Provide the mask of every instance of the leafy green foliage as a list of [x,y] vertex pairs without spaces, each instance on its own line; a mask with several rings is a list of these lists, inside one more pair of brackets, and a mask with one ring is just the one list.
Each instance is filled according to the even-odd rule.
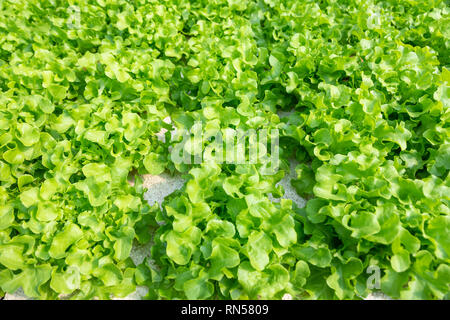
[[[134,291],[137,284],[149,287],[149,299],[280,298],[287,292],[296,298],[327,299],[352,299],[368,295],[366,267],[376,265],[382,269],[381,290],[393,298],[440,299],[448,297],[450,278],[450,230],[449,47],[449,6],[442,0],[363,1],[227,0],[41,1],[4,1],[0,1],[0,268],[0,294],[22,288],[28,297],[53,299],[65,294],[75,299],[123,297]],[[182,137],[168,134],[164,143],[156,137],[168,115],[179,133],[191,129],[196,122],[202,123],[203,134],[210,138],[220,131],[226,137],[237,130],[276,129],[280,131],[280,171],[270,173],[267,158],[256,164],[216,164],[209,160],[199,165],[173,163],[168,152]],[[165,170],[185,172],[188,182],[164,201],[162,211],[145,203],[140,173],[159,174]],[[305,208],[299,208],[289,200],[272,201],[270,196],[280,198],[284,191],[277,184],[288,169],[288,159],[299,160],[292,186],[308,201]],[[129,256],[134,241],[149,242],[154,228],[151,260],[135,267]],[[214,141],[204,140],[202,150],[218,148]],[[127,182],[130,172],[137,174],[133,187]],[[293,111],[284,117],[279,111]]]

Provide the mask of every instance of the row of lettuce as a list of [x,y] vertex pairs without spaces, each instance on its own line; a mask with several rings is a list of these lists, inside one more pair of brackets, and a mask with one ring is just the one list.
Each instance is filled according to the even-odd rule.
[[[99,0],[45,1],[4,1],[0,7],[0,271],[0,291],[11,293],[22,287],[27,297],[44,299],[65,298],[81,299],[123,297],[135,291],[137,286],[147,286],[150,299],[280,299],[287,293],[299,299],[353,299],[367,296],[374,287],[368,286],[369,268],[381,268],[380,290],[394,298],[439,299],[448,297],[450,280],[449,139],[449,8],[444,1],[276,1]],[[267,176],[268,159],[256,164],[176,164],[168,154],[179,137],[168,132],[164,143],[156,133],[172,127],[162,120],[169,116],[178,132],[187,131],[199,121],[207,138],[224,131],[275,129],[280,131],[280,170]],[[185,173],[186,186],[167,197],[162,206],[150,206],[144,201],[141,174],[159,174],[164,171]],[[308,201],[304,209],[286,199],[272,201],[284,194],[278,183],[288,171],[291,160],[299,161],[293,186]],[[133,245],[151,242],[151,256],[137,267],[129,257]],[[205,138],[203,149],[215,143]],[[135,178],[134,186],[128,182],[131,172]],[[293,111],[279,117],[278,110]]]

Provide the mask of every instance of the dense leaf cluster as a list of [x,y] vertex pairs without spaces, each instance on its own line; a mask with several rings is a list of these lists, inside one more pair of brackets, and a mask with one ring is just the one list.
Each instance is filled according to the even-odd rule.
[[[28,297],[53,299],[65,294],[76,299],[124,297],[141,285],[149,287],[149,299],[280,298],[288,292],[295,298],[329,298],[352,299],[368,295],[366,268],[374,265],[382,268],[381,290],[393,298],[438,299],[448,297],[450,281],[450,110],[450,8],[444,0],[194,0],[19,0],[0,0],[0,292],[13,292],[21,286]],[[179,133],[200,122],[206,138],[239,130],[277,129],[280,133],[280,170],[268,175],[266,159],[257,164],[174,164],[168,152],[181,137],[168,131],[164,143],[156,134],[172,127],[162,120],[169,116]],[[166,199],[162,209],[145,203],[139,173],[159,174],[165,170],[183,172],[188,179],[184,187]],[[309,202],[301,209],[289,200],[273,201],[284,193],[278,184],[295,158],[299,163],[292,185]],[[136,267],[129,256],[134,240],[144,243],[152,240],[151,260]],[[127,182],[131,172],[137,177],[133,186]],[[205,138],[202,150],[214,144]]]

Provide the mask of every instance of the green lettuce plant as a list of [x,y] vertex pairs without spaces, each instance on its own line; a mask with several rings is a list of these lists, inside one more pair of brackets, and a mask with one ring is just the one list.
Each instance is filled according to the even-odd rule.
[[[358,299],[369,294],[367,269],[372,265],[381,268],[381,291],[396,299],[445,299],[450,291],[449,182],[450,156],[449,111],[449,5],[441,0],[364,1],[226,0],[138,0],[16,1],[0,0],[0,295],[22,288],[28,297],[44,299],[68,298],[81,299],[124,297],[141,285],[149,288],[148,299],[281,299],[286,293],[297,299]],[[189,131],[196,122],[202,123],[203,136],[210,138],[220,131],[272,129],[279,131],[280,170],[267,173],[267,158],[255,164],[213,163],[175,163],[169,155],[181,136],[165,133],[165,143],[156,136],[163,129]],[[183,188],[166,198],[161,207],[148,205],[143,198],[142,173],[159,174],[164,171],[184,173],[187,181]],[[307,202],[303,209],[283,197],[283,188],[278,184],[287,172],[291,160],[299,161],[291,185]],[[151,242],[150,258],[137,267],[129,257],[133,244]],[[206,138],[200,149],[216,146]],[[136,177],[133,187],[129,182],[130,175]],[[162,121],[170,116],[172,126]]]

